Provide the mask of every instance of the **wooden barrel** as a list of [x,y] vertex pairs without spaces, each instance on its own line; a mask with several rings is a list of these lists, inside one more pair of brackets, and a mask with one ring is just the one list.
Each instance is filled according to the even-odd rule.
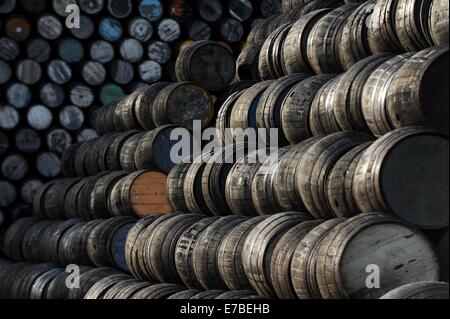
[[23,128],[18,131],[15,135],[15,145],[18,150],[24,153],[30,153],[37,152],[41,147],[42,142],[40,137],[38,133],[34,130],[27,128]]
[[30,169],[30,165],[26,159],[23,155],[17,153],[13,153],[4,158],[1,163],[0,171],[2,175],[9,180],[15,182],[22,180],[27,174]]
[[193,120],[197,120],[201,121],[202,127],[206,127],[212,119],[213,115],[213,101],[209,94],[202,88],[190,82],[179,82],[167,86],[161,90],[153,104],[152,109],[153,119],[157,127],[167,124],[173,124],[187,128],[192,130],[193,126]]
[[449,16],[448,14],[449,10],[449,6],[448,2],[441,0],[436,0],[432,2],[430,9],[429,28],[432,40],[435,45],[439,45],[444,44],[449,42]]
[[194,215],[177,214],[157,225],[153,230],[151,235],[146,240],[144,257],[153,274],[153,279],[157,280],[157,282],[164,282],[181,283],[182,281],[177,271],[175,258],[177,242],[185,230],[202,219],[202,216]]
[[402,52],[402,47],[396,31],[395,19],[392,16],[396,10],[396,8],[398,1],[394,0],[385,0],[376,2],[370,21],[368,36],[370,48],[373,54],[388,52],[397,53]]
[[299,163],[297,169],[297,189],[308,211],[318,219],[328,219],[332,217],[332,211],[328,205],[326,199],[326,193],[325,182],[329,175],[331,170],[338,160],[350,150],[355,147],[371,140],[370,136],[358,133],[346,132],[340,132],[328,136],[321,139],[309,148],[307,152]]
[[278,146],[284,146],[289,144],[281,129],[282,124],[281,119],[281,114],[283,103],[291,89],[300,82],[308,78],[309,74],[298,74],[294,75],[286,76],[273,81],[269,87],[265,90],[258,103],[256,114],[257,127],[261,129],[266,129],[266,144],[274,138],[270,136],[270,129],[278,129]]
[[424,126],[441,131],[447,135],[449,134],[448,121],[448,112],[449,94],[447,89],[448,85],[448,46],[433,50],[425,50],[410,58],[396,71],[392,80],[387,88],[386,97],[386,107],[391,123],[397,128],[408,126]]
[[361,104],[364,118],[369,128],[375,136],[380,136],[389,132],[394,129],[393,125],[389,118],[385,105],[386,98],[385,93],[391,84],[395,74],[401,67],[413,54],[411,53],[405,53],[388,60],[376,68],[371,74],[364,85]]
[[236,68],[236,73],[237,77],[241,80],[253,80],[257,81],[260,80],[259,71],[259,57],[262,46],[262,42],[258,42],[260,43],[251,44],[244,48],[241,52],[236,63],[237,64]]
[[[439,192],[428,192],[425,185],[434,184],[433,188],[446,190],[448,183],[447,175],[445,171],[447,156],[448,139],[440,134],[417,128],[402,128],[387,134],[378,140],[364,152],[362,157],[357,166],[353,183],[353,195],[359,208],[362,212],[377,211],[377,207],[382,211],[389,212],[403,219],[412,224],[425,229],[435,229],[448,226],[448,215],[441,212],[446,212],[448,203]],[[373,183],[365,185],[368,178],[373,178]],[[414,148],[414,155],[407,153]],[[409,198],[408,203],[401,199]]]
[[296,179],[298,163],[299,163],[308,151],[309,148],[321,138],[315,137],[306,140],[290,148],[279,160],[278,167],[275,172],[273,184],[275,195],[275,199],[282,210],[287,211],[305,211],[306,209],[298,192],[296,187]]
[[[87,242],[87,249],[89,257],[92,263],[93,264],[98,267],[107,266],[115,266],[112,248],[112,244],[117,244],[112,241],[115,233],[125,225],[135,222],[133,218],[129,217],[118,217],[106,220],[97,225],[90,231]],[[123,246],[126,244],[122,241]]]
[[129,275],[121,274],[111,275],[104,278],[94,284],[87,292],[83,298],[84,299],[92,300],[103,299],[110,289],[111,289],[116,285],[124,281],[132,279]]
[[337,76],[328,81],[317,93],[312,103],[309,115],[310,127],[312,134],[316,136],[328,135],[337,132],[341,131],[341,130],[334,114],[334,109],[337,83],[341,80],[341,76]]
[[125,171],[132,172],[139,170],[136,165],[136,152],[137,148],[145,134],[145,133],[141,132],[133,135],[127,139],[120,149],[119,153],[120,159],[120,164],[121,168]]
[[41,238],[39,242],[40,255],[43,261],[50,262],[54,264],[59,264],[58,250],[61,239],[68,230],[76,225],[80,221],[76,219],[59,222],[55,222],[50,224],[45,230],[42,234]]
[[190,290],[186,290],[175,294],[167,298],[169,300],[185,300],[190,299],[201,292],[201,290],[191,289]]
[[194,20],[190,22],[190,24],[188,32],[189,39],[194,40],[192,41],[210,40],[212,36],[212,31],[211,27],[207,22],[200,20]]
[[380,65],[393,57],[391,54],[378,54],[373,56],[363,59],[352,66],[338,81],[335,88],[335,93],[333,101],[333,108],[334,116],[340,128],[344,131],[354,131],[371,133],[364,119],[362,108],[362,95],[363,88],[367,80],[373,71]]
[[156,284],[149,287],[143,289],[136,293],[132,298],[138,300],[143,299],[141,300],[158,299],[166,299],[174,294],[185,290],[185,287],[179,285],[173,284]]
[[29,299],[34,300],[40,300],[45,299],[46,292],[47,292],[51,282],[59,275],[63,273],[63,269],[55,267],[49,269],[37,277],[33,283],[29,295]]
[[131,285],[135,285],[139,283],[140,282],[134,279],[130,278],[129,279],[125,279],[115,284],[107,290],[105,294],[103,295],[101,299],[110,300],[117,299],[115,298],[119,295]]
[[352,192],[353,181],[355,174],[356,167],[362,156],[362,153],[372,144],[369,142],[360,145],[352,149],[348,152],[340,159],[336,163],[328,177],[326,184],[327,192],[327,201],[329,206],[332,210],[334,216],[339,217],[350,217],[360,213],[354,200]]
[[233,108],[231,112],[230,120],[230,124],[229,128],[246,130],[247,128],[251,128],[256,129],[257,127],[256,118],[257,108],[261,97],[267,88],[271,85],[272,81],[265,81],[256,84],[246,90],[243,93],[235,103]]
[[190,81],[199,85],[209,91],[219,91],[228,86],[235,76],[235,63],[234,59],[229,51],[219,43],[208,41],[199,41],[194,44],[187,47],[179,56],[176,63],[176,72],[178,81]]
[[423,281],[415,283],[411,283],[397,288],[389,292],[379,299],[393,299],[397,300],[416,299],[449,299],[449,287],[448,283],[440,282],[426,282]]
[[368,29],[368,23],[373,13],[376,1],[374,0],[370,0],[365,2],[356,9],[347,19],[343,28],[341,37],[339,41],[342,49],[339,52],[340,65],[346,70],[350,69],[355,64],[359,61],[372,55],[367,37]]
[[197,279],[194,272],[194,268],[193,251],[202,233],[214,222],[218,221],[218,217],[212,217],[210,218],[205,218],[189,226],[181,235],[178,240],[175,251],[175,263],[177,271],[183,283],[189,288],[194,289],[198,289],[203,288]]
[[256,217],[243,222],[236,227],[225,237],[221,243],[217,257],[218,261],[217,260],[220,275],[223,281],[230,290],[238,290],[253,289],[247,278],[243,268],[242,259],[242,254],[244,243],[250,232],[257,224],[266,218],[262,216],[260,217]]
[[229,217],[224,217],[213,223],[201,234],[193,250],[193,263],[195,276],[204,289],[225,289],[226,286],[220,275],[218,267],[217,256],[221,242],[230,231],[245,220],[245,218],[236,216],[227,216]]
[[[172,135],[176,134],[177,127],[173,125],[164,125],[154,130],[144,134],[140,140],[135,150],[135,163],[137,170],[155,169],[163,172],[167,174],[170,172],[175,165],[175,159],[171,158],[172,149],[179,143],[178,139],[174,140]],[[190,148],[193,145],[192,136],[189,135],[190,143]]]
[[212,154],[203,153],[197,158],[192,162],[187,171],[184,181],[183,190],[187,211],[194,214],[212,215],[205,201],[202,186],[202,179],[203,173],[208,162],[212,158]]
[[302,81],[294,86],[287,95],[281,108],[281,121],[284,135],[291,144],[296,144],[312,136],[312,134],[309,123],[310,111],[313,101],[321,88],[334,77],[331,75],[318,75]]
[[70,86],[69,97],[70,100],[72,104],[78,107],[83,108],[87,108],[93,104],[95,97],[92,88],[83,84],[75,84]]
[[97,218],[104,218],[111,217],[110,213],[108,210],[108,199],[116,183],[128,174],[125,172],[113,172],[102,177],[96,181],[93,191],[91,194],[89,203],[90,207],[90,213],[92,217]]
[[223,144],[233,141],[233,137],[229,130],[231,126],[230,125],[231,114],[235,104],[242,94],[244,93],[245,89],[241,90],[241,91],[233,93],[222,103],[217,116],[216,123],[216,133],[220,139]]
[[169,174],[167,178],[166,188],[166,192],[169,201],[171,205],[175,211],[184,212],[188,212],[188,208],[185,201],[184,190],[184,182],[188,171],[190,167],[190,163],[185,163],[181,162],[173,167]]
[[295,299],[296,297],[295,291],[292,282],[290,269],[293,259],[293,255],[297,247],[304,237],[309,234],[309,232],[322,223],[322,221],[307,221],[294,226],[282,235],[274,247],[273,254],[270,263],[270,272],[271,280],[276,296],[281,299]]
[[30,299],[30,293],[34,283],[39,277],[55,267],[50,264],[33,264],[35,265],[30,265],[16,273],[16,279],[11,286],[11,293],[10,297],[14,299],[20,299],[24,300],[26,299]]
[[16,59],[20,53],[20,49],[19,44],[15,41],[6,37],[1,37],[0,40],[0,46],[1,50],[0,57],[6,61],[11,61]]
[[255,25],[250,32],[248,36],[247,41],[249,45],[253,45],[257,43],[263,43],[266,39],[266,37],[267,29],[272,20],[278,17],[274,15],[263,20]]
[[52,49],[49,43],[49,42],[44,39],[40,38],[34,38],[28,41],[27,40],[26,54],[29,59],[32,59],[39,63],[43,63],[47,61],[50,57]]
[[114,232],[112,233],[112,237],[109,238],[110,242],[110,253],[112,258],[113,264],[115,267],[124,271],[129,272],[126,260],[126,247],[127,237],[132,227],[136,224],[136,220],[130,220],[128,223],[124,224]]
[[312,12],[305,15],[294,24],[288,33],[284,42],[283,53],[284,66],[287,74],[306,73],[312,73],[312,69],[307,54],[307,44],[308,38],[314,26],[323,16],[331,11],[331,9],[321,9]]
[[45,229],[52,224],[47,221],[40,221],[29,227],[21,240],[21,247],[25,261],[36,263],[40,262],[45,261],[42,254],[40,250],[40,245],[42,238],[43,232],[44,234]]
[[270,261],[273,255],[273,251],[276,244],[282,235],[286,233],[292,227],[310,219],[309,215],[302,213],[289,212],[280,214],[273,215],[258,223],[250,232],[245,240],[242,254],[243,260],[243,268],[248,279],[253,288],[261,295],[270,297],[276,295],[271,282]]
[[155,100],[161,89],[165,88],[169,83],[165,82],[156,83],[147,87],[140,91],[136,98],[134,102],[134,109],[133,111],[139,124],[146,130],[150,130],[154,129],[156,125],[153,120],[153,112],[152,112],[154,100]]
[[399,0],[396,5],[395,20],[395,26],[398,38],[402,47],[407,51],[415,51],[427,48],[431,45],[433,45],[429,29],[429,21],[430,7],[433,1],[429,0],[414,1],[408,0]]
[[145,238],[145,232],[148,227],[158,219],[162,215],[150,215],[152,216],[147,216],[139,220],[135,224],[130,230],[126,239],[125,252],[126,263],[128,271],[136,278],[143,280],[147,278],[146,272],[145,268],[141,268],[141,264],[139,263],[139,259],[143,260],[142,255],[137,252],[141,252],[144,247],[144,242],[141,240]]
[[122,289],[119,293],[112,298],[112,299],[119,300],[125,300],[132,299],[133,296],[141,290],[146,288],[150,286],[151,284],[152,283],[134,281],[134,283],[130,281],[126,288]]
[[64,103],[65,99],[65,93],[64,89],[60,86],[56,84],[52,83],[45,83],[47,84],[43,84],[40,88],[40,98],[42,103],[46,106],[51,108],[55,108],[62,105]]
[[115,185],[109,197],[109,209],[111,214],[117,216],[135,215],[140,217],[160,213],[168,213],[172,212],[172,208],[166,198],[165,189],[167,177],[165,174],[151,171],[139,171],[123,178]]
[[315,265],[317,249],[328,234],[332,229],[344,221],[344,219],[333,219],[322,223],[314,228],[305,236],[301,240],[296,246],[293,254],[290,268],[292,284],[296,294],[299,299],[320,299],[321,297],[317,283],[315,269]]
[[80,277],[80,288],[70,289],[69,288],[68,295],[65,299],[69,299],[78,300],[85,298],[84,297],[93,285],[98,282],[104,278],[114,275],[120,274],[123,275],[123,273],[113,268],[105,267],[101,267],[99,268],[93,268],[87,269],[83,271]]
[[282,212],[283,208],[279,206],[276,198],[276,194],[274,186],[276,173],[279,167],[279,162],[291,148],[291,146],[275,150],[271,149],[271,154],[265,160],[256,172],[252,180],[251,189],[251,199],[256,210],[259,215],[267,215]]
[[114,136],[114,140],[112,136],[110,141],[108,138],[108,140],[110,143],[108,148],[106,150],[106,162],[108,170],[115,171],[122,170],[120,159],[121,154],[120,152],[126,141],[141,132],[133,130],[134,131],[127,131]]
[[224,290],[214,289],[215,290],[210,290],[204,291],[190,298],[191,299],[214,299],[227,291]]
[[342,32],[345,22],[351,14],[355,11],[359,4],[346,4],[328,13],[317,21],[312,30],[308,38],[307,49],[307,54],[311,67],[316,74],[335,73],[341,73],[344,69],[340,62],[338,54],[340,47],[339,36]]
[[283,65],[283,56],[279,53],[282,51],[286,37],[293,25],[292,23],[288,23],[280,25],[282,26],[277,25],[277,29],[272,33],[268,36],[263,45],[259,57],[259,75],[262,80],[270,80],[279,78],[286,74]]
[[[435,281],[439,279],[439,267],[435,250],[427,238],[419,231],[411,226],[385,214],[371,213],[357,216],[344,222],[333,228],[321,243],[318,248],[316,263],[316,277],[321,296],[325,299],[341,299],[346,298],[369,299],[378,298],[394,288],[404,284],[419,281]],[[376,265],[388,280],[382,281],[380,289],[372,289],[367,287],[366,280],[368,265]],[[355,255],[361,256],[362,251],[370,251],[366,258],[354,258]],[[386,260],[387,255],[396,257]],[[398,239],[392,241],[392,237]],[[365,274],[362,278],[359,274]],[[391,239],[386,241],[386,237]]]
[[253,180],[262,163],[259,151],[255,151],[250,153],[238,160],[229,173],[226,182],[226,192],[225,194],[227,203],[231,210],[235,215],[246,216],[257,216],[258,214],[252,201],[252,189]]

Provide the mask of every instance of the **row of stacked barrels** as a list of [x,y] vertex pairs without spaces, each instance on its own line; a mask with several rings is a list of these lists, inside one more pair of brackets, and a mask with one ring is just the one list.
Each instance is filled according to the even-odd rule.
[[240,66],[238,76],[242,80],[268,80],[298,73],[333,74],[346,71],[359,61],[372,55],[383,53],[399,54],[405,52],[417,51],[433,46],[449,44],[449,3],[444,0],[377,0],[361,1],[321,0],[319,1],[290,1],[291,5],[286,5],[287,13],[271,17],[260,23],[252,30],[247,40],[248,46],[244,48],[239,59]]
[[[251,217],[210,217],[193,214],[173,214],[149,216],[137,221],[131,218],[116,218],[85,223],[78,220],[52,222],[35,219],[23,219],[12,226],[3,238],[3,250],[9,259],[19,263],[13,268],[21,273],[16,282],[8,279],[0,281],[0,297],[11,296],[19,298],[54,298],[58,296],[93,299],[111,299],[113,295],[124,293],[129,298],[165,298],[180,292],[179,298],[188,299],[206,290],[216,297],[228,292],[223,298],[250,297],[254,298],[309,299],[370,299],[393,296],[402,297],[397,290],[405,285],[414,285],[406,291],[422,291],[428,299],[434,294],[425,287],[442,287],[433,292],[436,297],[444,298],[447,284],[439,282],[446,270],[439,262],[439,255],[448,254],[448,246],[437,243],[438,250],[420,230],[390,215],[379,213],[363,214],[349,219],[315,220],[308,213],[288,212],[269,216]],[[88,265],[95,265],[97,274],[115,275],[120,274],[121,278],[107,280],[102,276],[89,279],[90,286],[71,292],[58,281],[68,276],[62,269],[80,264],[83,273],[92,270]],[[380,287],[375,288],[367,284],[371,272],[377,272],[382,278]],[[39,277],[52,269],[40,284],[33,284]],[[12,270],[0,265],[0,277]],[[114,292],[108,289],[122,281],[129,281],[117,286]],[[48,262],[31,266],[27,262]],[[153,295],[157,290],[165,295]],[[73,265],[74,260],[83,263]]]
[[[375,140],[370,135],[353,132],[340,132],[329,135],[309,138],[298,144],[280,148],[271,148],[249,152],[243,144],[227,147],[211,158],[204,154],[201,159],[188,163],[177,164],[168,176],[166,193],[173,208],[178,211],[217,216],[229,215],[248,216],[266,215],[286,211],[306,211],[318,219],[342,218],[375,211],[390,213],[422,229],[443,229],[448,225],[448,137],[435,131],[419,127],[408,127],[393,131]],[[225,158],[225,154],[233,155]]]
[[[32,1],[2,0],[0,6],[0,220],[8,224],[23,216],[29,215],[32,195],[42,184],[61,175],[62,165],[59,157],[72,144],[96,138],[97,134],[93,128],[98,105],[108,104],[149,83],[175,80],[175,60],[182,48],[193,41],[206,40],[220,41],[231,52],[238,53],[250,29],[258,20],[281,12],[281,2],[277,0],[207,0],[186,1],[182,0],[161,1],[157,0],[36,0]],[[66,25],[68,13],[66,7],[77,4],[80,12],[80,27],[70,28]]]
[[180,285],[172,284],[162,284],[140,281],[114,268],[104,267],[95,268],[87,266],[81,266],[75,270],[79,275],[79,287],[66,285],[72,273],[66,272],[64,268],[49,264],[14,263],[9,261],[0,260],[0,299],[60,300],[97,299],[121,300],[136,299],[264,299],[251,291],[212,291],[190,290]]
[[426,126],[448,135],[448,106],[449,102],[448,85],[448,44],[427,48],[418,52],[410,52],[398,55],[383,53],[367,57],[353,65],[349,70],[341,74],[323,74],[315,75],[302,73],[284,76],[275,80],[262,81],[243,91],[230,96],[219,112],[217,127],[225,135],[224,128],[259,128],[269,130],[274,127],[279,130],[279,145],[296,144],[309,137],[330,134],[341,131],[354,131],[367,133],[378,137],[398,128],[409,126]]

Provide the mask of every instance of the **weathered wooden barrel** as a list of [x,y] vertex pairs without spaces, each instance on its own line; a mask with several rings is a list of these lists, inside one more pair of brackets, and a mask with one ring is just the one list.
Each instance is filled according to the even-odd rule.
[[361,106],[366,123],[375,136],[380,136],[389,132],[394,129],[393,125],[389,118],[385,105],[385,93],[391,84],[395,74],[407,60],[413,56],[413,53],[407,53],[393,57],[380,65],[370,74],[363,87]]
[[335,89],[335,94],[333,97],[333,105],[332,105],[334,116],[341,130],[346,131],[353,131],[370,133],[370,130],[367,125],[364,118],[362,108],[362,94],[363,88],[367,80],[374,70],[382,64],[393,57],[393,55],[387,53],[385,54],[378,54],[363,59],[355,64],[345,73],[340,78],[336,84]]
[[262,158],[258,150],[250,153],[238,160],[229,173],[226,182],[226,192],[225,194],[228,205],[233,213],[240,216],[257,216],[258,214],[254,206],[252,199],[252,188],[253,180],[262,164]]
[[449,287],[448,283],[440,282],[426,282],[423,281],[419,282],[408,284],[395,289],[389,292],[379,299],[394,299],[398,300],[411,299],[449,299]]
[[202,177],[206,167],[207,163],[211,160],[212,156],[211,154],[203,153],[191,163],[184,179],[183,190],[187,211],[194,214],[212,215],[206,203],[202,188]]
[[283,67],[283,57],[280,53],[283,48],[284,42],[288,33],[294,24],[291,23],[287,23],[280,26],[277,24],[277,29],[266,39],[261,49],[259,57],[259,75],[262,80],[269,80],[276,79],[283,76],[285,73]]
[[244,271],[250,283],[255,290],[260,295],[271,297],[276,295],[271,282],[271,278],[270,261],[273,255],[275,245],[279,240],[281,236],[294,226],[303,222],[310,220],[310,216],[308,214],[292,212],[288,212],[271,216],[260,222],[249,233],[244,243],[242,254]]
[[337,76],[328,81],[317,93],[312,103],[309,116],[310,126],[311,131],[314,136],[328,135],[340,131],[340,128],[334,113],[334,109],[337,83],[340,81],[341,76]]
[[243,144],[237,144],[224,147],[211,158],[206,165],[203,171],[201,179],[201,187],[206,206],[213,215],[220,216],[232,215],[231,210],[228,205],[226,199],[226,182],[229,174],[235,163],[247,153],[250,146]]
[[[114,244],[119,244],[112,241],[116,232],[120,230],[125,225],[131,224],[136,221],[130,217],[118,217],[106,220],[98,224],[90,231],[87,242],[87,249],[88,255],[93,265],[99,267],[112,266],[116,266],[112,249]],[[122,240],[120,244],[125,247],[125,242]]]
[[272,140],[277,140],[271,136],[271,129],[278,129],[278,139],[277,141],[279,146],[284,146],[289,144],[281,129],[282,125],[282,118],[281,114],[284,101],[290,92],[290,90],[300,82],[307,79],[310,75],[306,74],[297,74],[293,75],[285,76],[273,81],[269,87],[265,90],[258,103],[256,114],[256,119],[257,127],[261,129],[266,129],[266,134],[265,139],[266,143]]
[[355,11],[359,4],[347,4],[337,8],[323,16],[314,26],[308,38],[307,49],[307,56],[313,70],[316,74],[333,73],[341,73],[344,69],[340,62],[338,54],[340,47],[339,36],[342,32],[346,21],[351,14]]
[[308,151],[309,148],[321,138],[315,137],[306,140],[292,147],[279,159],[278,166],[274,174],[273,179],[274,179],[273,184],[275,195],[275,200],[277,201],[278,207],[285,211],[305,211],[306,209],[303,204],[302,200],[297,190],[296,181],[298,163],[299,163]]
[[356,168],[362,156],[362,153],[372,144],[369,142],[360,145],[350,150],[342,157],[336,163],[328,177],[326,183],[327,194],[326,195],[327,201],[329,206],[332,210],[333,215],[337,217],[350,217],[360,213],[353,197],[352,189]]
[[143,218],[136,222],[130,230],[126,239],[125,251],[125,255],[127,267],[129,272],[136,278],[143,281],[147,277],[143,269],[140,268],[139,259],[141,256],[138,252],[138,250],[143,249],[143,245],[144,243],[140,241],[144,236],[146,228],[148,227],[160,217],[160,215],[151,215]]
[[101,299],[110,300],[116,299],[117,298],[126,290],[131,286],[137,286],[135,285],[142,283],[130,277],[128,279],[124,279],[121,281],[115,284],[107,290],[105,294],[103,295]]
[[[175,136],[179,129],[173,125],[164,125],[154,130],[144,134],[139,141],[134,153],[135,163],[137,170],[156,169],[168,174],[176,164],[177,159],[173,158],[172,157],[173,148],[180,143],[179,138],[181,136]],[[183,140],[183,143],[189,143],[184,147],[189,147],[189,153],[193,152],[194,142],[192,137],[189,133],[188,140]],[[186,139],[186,134],[183,134],[182,138]]]
[[319,91],[327,82],[331,80],[334,76],[330,75],[317,75],[302,81],[295,85],[286,96],[281,107],[281,125],[283,130],[283,134],[291,144],[296,144],[312,136],[309,121],[312,104]]
[[152,278],[158,282],[182,283],[180,276],[178,274],[175,260],[176,248],[178,240],[185,230],[202,219],[203,216],[187,214],[189,215],[179,214],[173,216],[154,227],[151,235],[146,239],[144,251],[144,258],[148,266],[152,273]]
[[180,236],[176,245],[175,254],[175,261],[176,269],[182,281],[188,288],[195,289],[201,289],[202,285],[197,279],[194,272],[194,265],[193,252],[202,233],[214,222],[218,221],[219,217],[211,217],[209,218],[205,218],[188,227]]
[[250,44],[242,50],[240,54],[236,63],[236,73],[237,77],[241,80],[253,80],[257,81],[260,79],[259,72],[259,56],[261,51],[262,45],[262,41],[254,44]]
[[431,38],[435,45],[445,44],[449,42],[449,5],[447,1],[441,0],[435,0],[431,2],[430,12],[429,25],[428,29],[430,30]]
[[230,117],[229,128],[246,130],[248,128],[257,129],[256,116],[258,104],[262,95],[272,82],[270,81],[265,81],[256,84],[247,89],[243,93],[234,104],[233,108],[232,108]]
[[142,299],[146,300],[153,299],[166,299],[174,294],[185,290],[184,286],[173,284],[156,284],[149,287],[143,289],[136,293],[131,299]]
[[231,82],[235,75],[235,61],[231,54],[225,47],[218,43],[209,41],[199,41],[187,47],[178,57],[176,65],[176,72],[178,81],[190,81],[199,85],[209,91],[219,91],[227,87]]
[[204,289],[225,289],[226,286],[221,277],[219,271],[217,257],[221,242],[230,231],[242,222],[246,220],[246,218],[237,216],[230,216],[222,218],[208,226],[204,232],[202,232],[193,250],[193,267],[195,275],[198,281]]
[[112,299],[119,300],[125,300],[132,299],[133,296],[141,290],[150,286],[151,284],[152,283],[145,282],[141,282],[133,280],[128,280],[128,285],[124,288],[113,297],[112,298]]
[[296,297],[295,291],[292,282],[290,270],[294,252],[298,245],[305,236],[309,234],[309,232],[322,223],[322,221],[307,221],[294,226],[282,235],[274,247],[273,254],[270,263],[270,272],[271,280],[276,296],[281,299],[295,299]]
[[68,290],[68,296],[64,299],[71,299],[76,300],[83,299],[87,293],[91,288],[91,287],[104,278],[115,275],[123,275],[123,273],[113,268],[105,267],[98,268],[88,269],[83,271],[80,277],[80,287],[78,288]]
[[21,246],[21,241],[24,236],[29,228],[33,226],[39,219],[33,218],[24,218],[19,220],[9,227],[4,237],[2,250],[5,255],[11,260],[17,262],[24,261],[24,257]]
[[449,116],[448,109],[449,100],[448,85],[448,46],[446,47],[436,47],[436,49],[428,49],[420,52],[406,61],[395,73],[386,93],[386,107],[389,118],[395,128],[410,126],[426,126],[440,131],[448,135],[449,134],[448,121]]
[[292,284],[296,294],[299,299],[321,299],[319,288],[317,284],[315,268],[318,248],[324,239],[333,228],[346,220],[344,219],[333,219],[322,223],[314,228],[305,236],[301,240],[297,245],[293,253],[290,268]]
[[169,300],[185,300],[190,299],[196,295],[197,295],[202,292],[201,290],[191,289],[189,290],[187,290],[176,293],[167,298]]
[[[357,167],[353,184],[353,195],[358,206],[362,212],[381,211],[389,212],[410,223],[424,229],[436,229],[448,226],[448,202],[441,192],[428,191],[428,185],[433,185],[432,189],[442,189],[444,194],[448,186],[448,177],[446,173],[448,158],[448,138],[435,132],[413,127],[395,130],[379,139],[365,151]],[[372,179],[374,183],[366,184],[366,180]]]
[[167,175],[159,172],[151,171],[139,171],[121,179],[114,187],[108,199],[109,210],[112,215],[117,216],[122,216],[133,215],[141,217],[148,215],[160,213],[168,213],[172,212],[172,208],[166,197],[166,186]]
[[167,86],[160,91],[155,100],[152,107],[152,115],[154,123],[157,127],[167,124],[173,124],[187,128],[192,130],[194,120],[201,121],[202,127],[206,127],[212,119],[213,115],[213,102],[211,97],[204,89],[199,86],[189,82],[178,82]]
[[398,38],[403,48],[407,51],[415,51],[423,49],[433,45],[429,28],[429,21],[430,7],[433,1],[429,0],[422,0],[418,1],[412,0],[401,0],[396,4],[395,21],[395,27]]
[[[385,214],[371,213],[357,216],[342,223],[335,227],[321,243],[318,248],[316,264],[316,277],[321,296],[326,299],[335,298],[341,299],[346,298],[362,299],[369,298],[378,298],[394,288],[404,284],[419,281],[435,281],[439,279],[439,265],[434,247],[422,233],[413,227]],[[384,274],[385,279],[379,289],[372,289],[367,287],[367,272],[370,268],[372,273],[379,272]],[[355,254],[360,257],[363,251],[370,251],[368,258],[354,258]],[[388,260],[386,256],[396,256]],[[392,237],[398,240],[392,241]]]
[[370,136],[361,133],[345,132],[340,132],[328,136],[321,139],[311,146],[298,164],[297,171],[297,190],[304,204],[309,212],[318,219],[328,219],[333,217],[332,211],[328,205],[326,198],[326,189],[325,182],[329,176],[330,172],[338,160],[350,150],[355,147],[371,140]]
[[320,9],[309,13],[301,17],[292,27],[286,37],[283,49],[283,57],[284,67],[287,74],[306,73],[313,73],[307,54],[307,42],[310,34],[314,26],[318,20],[331,11],[331,9]]
[[279,206],[276,197],[276,192],[274,186],[276,173],[279,167],[279,162],[291,148],[290,146],[275,150],[271,149],[271,154],[267,157],[258,169],[252,179],[251,190],[251,199],[255,209],[259,215],[267,215],[282,212],[283,208]]
[[111,217],[110,213],[108,210],[108,199],[114,187],[118,181],[127,175],[127,173],[122,171],[123,172],[114,172],[101,177],[96,182],[94,186],[93,190],[91,194],[89,203],[90,211],[91,216],[95,218],[104,218]]
[[253,289],[247,278],[243,268],[242,258],[242,254],[244,243],[250,232],[257,224],[265,219],[264,215],[247,220],[241,223],[232,230],[221,242],[217,259],[218,266],[220,275],[223,281],[230,290],[238,290]]
[[116,275],[111,275],[101,279],[92,286],[87,292],[82,299],[93,299],[91,300],[103,299],[110,289],[111,289],[116,285],[123,281],[131,279],[130,275],[120,274],[114,274]]
[[204,291],[190,298],[191,299],[214,299],[227,291],[224,290],[214,289],[215,290],[210,290]]

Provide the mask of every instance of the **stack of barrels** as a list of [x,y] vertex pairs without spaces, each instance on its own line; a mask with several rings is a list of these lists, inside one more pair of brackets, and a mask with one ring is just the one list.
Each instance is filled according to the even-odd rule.
[[[251,152],[239,158],[233,157],[233,161],[214,160],[203,154],[204,161],[195,161],[191,164],[179,163],[170,173],[167,182],[167,195],[173,207],[177,210],[216,216],[232,215],[245,216],[269,215],[277,212],[306,210],[317,219],[341,218],[374,211],[388,212],[422,229],[441,229],[447,227],[449,221],[447,196],[448,192],[448,136],[421,127],[408,127],[393,131],[374,141],[370,135],[354,132],[340,132],[325,136],[306,139],[298,144],[274,150],[268,157],[265,150]],[[443,192],[434,192],[438,188]]]
[[[94,120],[98,106],[115,101],[145,84],[161,81],[173,82],[176,78],[175,61],[181,49],[192,41],[207,40],[221,41],[225,47],[237,54],[252,26],[261,19],[281,12],[281,2],[270,0],[187,1],[183,0],[160,1],[156,0],[38,0],[28,1],[4,0],[0,4],[0,158],[0,220],[8,223],[30,214],[32,195],[43,183],[60,176],[62,166],[59,157],[70,145],[97,137]],[[72,26],[76,21],[72,14],[79,12],[80,16],[79,26]],[[68,5],[78,5],[73,12]]]
[[[19,271],[23,276],[17,274],[16,281],[0,280],[0,297],[52,299],[64,294],[53,290],[52,283],[68,276],[62,269],[73,261],[96,266],[96,278],[84,286],[84,273],[93,269],[84,266],[81,272],[81,290],[67,295],[68,286],[62,288],[66,298],[107,299],[180,299],[225,299],[256,298],[307,299],[380,298],[390,291],[411,283],[427,282],[442,287],[434,293],[442,298],[445,284],[438,284],[440,272],[437,254],[432,244],[422,232],[392,216],[382,213],[368,213],[347,219],[315,220],[311,215],[298,212],[288,212],[268,216],[252,217],[229,216],[225,217],[209,217],[197,214],[174,214],[146,217],[137,222],[130,218],[118,218],[85,223],[75,220],[64,222],[51,222],[24,218],[9,229],[3,241],[5,254],[21,266],[0,266],[0,276]],[[385,279],[379,288],[368,287],[366,278],[369,271],[378,271]],[[44,259],[51,263],[31,265],[23,261],[39,262]],[[426,293],[427,285],[416,286]],[[194,297],[201,293],[206,294],[203,298]],[[115,272],[111,265],[122,270]],[[44,280],[41,276],[49,271]]]
[[[65,177],[37,186],[32,201],[35,217],[16,221],[0,238],[3,255],[18,264],[0,263],[0,292],[0,297],[51,299],[60,298],[85,299],[242,299],[270,298],[291,299],[448,298],[448,275],[448,4],[440,0],[358,1],[326,0],[285,0],[279,5],[286,11],[255,23],[236,63],[231,45],[206,39],[179,46],[179,55],[172,65],[171,78],[148,85],[137,85],[131,94],[95,110],[92,122],[99,136],[64,148],[60,167]],[[208,17],[221,13],[227,3],[234,20],[250,25],[255,3],[231,1],[195,1],[197,10],[205,9]],[[68,275],[63,268],[70,264],[82,266],[81,290],[61,285]],[[170,19],[181,26],[190,25],[177,18],[188,12],[189,2],[171,1]],[[220,147],[213,149],[197,139],[213,124]],[[128,17],[126,1],[122,1],[120,13],[107,1],[104,9]],[[158,18],[164,35],[171,37],[174,24]],[[259,1],[258,5],[278,10],[273,1]],[[158,1],[141,1],[151,8]],[[224,29],[239,33],[231,23]],[[121,53],[136,53],[128,48]]]
[[357,62],[372,55],[388,52],[394,54],[417,51],[433,46],[448,44],[449,38],[449,3],[444,0],[404,0],[400,1],[384,0],[356,1],[330,0],[317,0],[315,1],[290,1],[286,5],[286,13],[268,18],[253,29],[247,39],[248,45],[242,52],[239,61],[238,75],[240,79],[269,80],[298,73],[330,74],[346,72]]

